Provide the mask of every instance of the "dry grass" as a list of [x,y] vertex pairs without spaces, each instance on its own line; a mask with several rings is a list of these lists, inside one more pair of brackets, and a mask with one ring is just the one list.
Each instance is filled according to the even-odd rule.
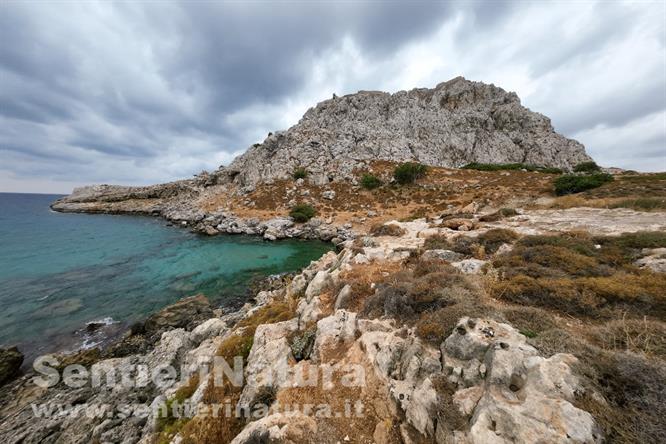
[[496,298],[515,303],[551,308],[571,315],[606,318],[619,318],[624,310],[635,316],[647,315],[660,318],[666,316],[666,279],[663,275],[637,269],[630,264],[642,248],[666,246],[666,233],[656,232],[639,232],[619,236],[591,237],[583,233],[564,233],[558,236],[528,236],[520,240],[512,251],[495,259],[493,263],[499,270],[503,279],[490,285],[490,293]]
[[[236,327],[241,333],[230,335],[218,347],[217,354],[222,357],[229,363],[233,362],[234,357],[241,356],[246,361],[252,347],[254,334],[259,325],[285,321],[294,318],[296,300],[277,301],[260,308],[250,316],[240,321]],[[216,417],[211,416],[195,418],[183,425],[180,431],[184,443],[188,444],[192,443],[217,444],[228,443],[245,427],[245,418],[229,415],[221,414]],[[223,386],[219,386],[209,381],[203,396],[203,402],[208,405],[229,404],[233,412],[240,398],[242,387],[237,387],[225,378]]]
[[340,273],[340,283],[333,293],[337,295],[337,293],[343,286],[349,284],[351,287],[353,297],[348,306],[340,307],[352,311],[359,312],[362,308],[367,298],[375,292],[374,286],[381,283],[391,275],[398,272],[403,266],[397,262],[374,262],[369,264],[357,264],[351,270]]
[[[361,227],[367,230],[377,221],[404,220],[450,211],[450,206],[461,208],[470,203],[501,205],[514,200],[529,200],[550,194],[552,176],[534,172],[513,171],[507,176],[498,172],[440,168],[430,168],[427,175],[411,186],[388,185],[396,164],[389,162],[373,162],[369,169],[355,172],[359,181],[364,174],[374,174],[386,184],[370,191],[346,182],[336,182],[321,186],[311,184],[307,181],[302,185],[296,186],[292,179],[278,180],[270,184],[259,185],[250,195],[237,195],[230,189],[221,186],[211,187],[204,196],[199,199],[198,204],[203,210],[210,212],[226,209],[242,217],[268,218],[287,215],[290,209],[288,203],[294,199],[313,205],[318,210],[318,217],[325,218],[331,217],[338,225],[353,219],[366,217],[369,209],[380,213],[379,217],[355,223],[355,228]],[[321,194],[328,189],[336,191],[335,200],[322,199]],[[301,198],[302,191],[308,191],[309,195]]]
[[[316,385],[286,388],[278,392],[276,399],[281,406],[300,411],[304,405],[312,405],[317,413],[317,430],[314,435],[307,438],[307,442],[329,443],[344,442],[347,435],[352,442],[365,443],[372,443],[376,424],[389,417],[385,397],[385,387],[383,383],[377,380],[372,368],[366,368],[366,377],[365,384],[361,387],[349,387],[341,382],[346,373],[335,371],[331,379],[334,387],[323,387],[321,377]],[[362,416],[335,417],[336,412],[354,411],[354,403],[360,401],[364,407]],[[397,428],[392,435],[398,436]],[[328,412],[333,413],[329,417]]]
[[588,336],[593,343],[606,350],[613,351],[623,351],[628,350],[637,353],[642,353],[648,356],[653,356],[666,360],[666,326],[663,322],[645,319],[627,319],[624,315],[622,319],[614,320],[605,323],[598,327],[594,328]]
[[427,238],[424,244],[424,249],[442,249],[451,250],[469,257],[475,257],[480,259],[484,259],[496,252],[503,243],[512,244],[518,239],[518,235],[513,231],[505,229],[492,229],[480,234],[478,237],[459,236],[449,239],[445,236],[441,235],[437,235]]

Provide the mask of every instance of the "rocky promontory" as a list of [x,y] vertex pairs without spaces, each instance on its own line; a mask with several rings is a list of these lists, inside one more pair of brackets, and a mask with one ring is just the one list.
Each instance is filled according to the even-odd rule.
[[210,173],[204,172],[192,179],[145,187],[101,185],[80,188],[51,206],[55,211],[160,214],[171,220],[196,222],[201,213],[196,204],[216,199],[222,208],[234,197],[247,195],[260,186],[291,179],[295,170],[302,169],[307,175],[306,184],[323,187],[337,183],[356,186],[359,172],[369,170],[378,162],[397,163],[407,161],[415,161],[434,167],[459,167],[472,162],[499,163],[520,163],[571,170],[578,163],[590,160],[581,144],[555,132],[548,118],[522,106],[517,95],[495,86],[458,77],[430,89],[424,88],[394,93],[364,91],[323,101],[307,111],[300,122],[287,130],[272,133],[262,142],[252,146],[229,165]]

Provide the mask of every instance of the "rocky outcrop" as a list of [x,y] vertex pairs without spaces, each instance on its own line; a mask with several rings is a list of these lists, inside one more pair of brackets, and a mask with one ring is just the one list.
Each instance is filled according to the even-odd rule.
[[486,319],[463,318],[441,347],[445,370],[450,374],[449,379],[459,387],[453,397],[454,403],[462,413],[470,418],[470,426],[467,435],[468,443],[505,443],[526,442],[575,443],[601,443],[602,436],[591,414],[574,407],[572,401],[582,387],[570,367],[578,360],[571,354],[557,354],[547,359],[540,357],[536,349],[526,343],[526,338],[511,326]]
[[458,77],[429,89],[424,88],[391,93],[364,91],[324,101],[307,111],[299,123],[286,131],[272,133],[260,144],[255,144],[231,163],[225,171],[236,183],[247,185],[289,177],[297,167],[307,168],[310,180],[319,184],[350,177],[353,170],[372,160],[404,161],[413,160],[433,166],[458,167],[471,162],[500,163],[518,162],[569,169],[578,163],[589,160],[581,144],[556,133],[549,119],[522,106],[517,95],[495,86]]

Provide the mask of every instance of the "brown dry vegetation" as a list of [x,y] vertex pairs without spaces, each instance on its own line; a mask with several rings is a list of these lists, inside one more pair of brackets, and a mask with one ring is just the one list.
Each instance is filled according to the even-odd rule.
[[666,276],[633,267],[631,263],[641,248],[666,246],[666,233],[649,233],[624,234],[618,237],[592,237],[579,233],[567,233],[556,236],[528,236],[520,240],[512,251],[495,259],[493,263],[500,271],[503,279],[490,285],[490,293],[496,298],[510,302],[551,308],[575,316],[584,316],[594,318],[619,319],[625,311],[631,316],[649,316],[663,319],[666,315]]
[[643,211],[666,211],[666,173],[657,173],[655,174],[637,174],[616,175],[614,181],[597,188],[574,195],[560,197],[547,204],[546,207],[560,209],[579,207],[612,208],[628,208]]
[[437,235],[427,238],[424,245],[424,249],[444,249],[451,250],[469,257],[474,257],[483,259],[497,251],[502,244],[512,244],[519,237],[516,233],[510,230],[504,229],[492,229],[481,234],[477,237],[460,236],[450,239],[445,236]]
[[[367,228],[378,221],[394,220],[409,220],[427,215],[434,215],[447,211],[452,207],[462,207],[472,202],[496,205],[518,201],[527,201],[550,194],[552,190],[552,176],[535,172],[512,171],[502,173],[460,169],[429,168],[427,175],[414,184],[406,185],[391,184],[390,182],[396,163],[380,161],[372,163],[370,169],[354,173],[360,179],[365,173],[371,173],[383,180],[383,186],[368,191],[359,185],[353,186],[346,182],[334,182],[322,187],[306,183],[297,187],[292,179],[278,180],[271,184],[261,184],[248,196],[236,196],[229,189],[213,186],[199,202],[201,209],[211,212],[227,208],[239,216],[268,218],[278,216],[286,216],[289,212],[289,201],[293,199],[311,204],[317,209],[318,217],[324,218],[332,217],[336,223],[343,223],[356,218],[365,218],[370,210],[378,212],[378,216],[359,223]],[[323,199],[321,195],[327,189],[337,192],[334,200]],[[307,191],[310,195],[300,196],[302,191]]]
[[[509,323],[528,337],[528,341],[546,356],[561,352],[571,353],[578,357],[577,373],[583,376],[587,389],[576,398],[576,405],[594,414],[609,442],[664,442],[666,430],[662,419],[666,413],[663,401],[666,391],[664,364],[666,357],[666,277],[635,268],[632,263],[640,254],[640,249],[666,246],[666,233],[637,233],[614,237],[592,236],[579,232],[550,236],[527,236],[520,238],[509,230],[491,230],[475,238],[431,238],[425,247],[452,249],[468,256],[488,258],[504,243],[512,244],[514,249],[492,259],[499,273],[486,276],[466,276],[442,260],[425,260],[417,253],[402,262],[378,262],[359,264],[341,273],[338,285],[327,290],[324,299],[328,307],[342,286],[350,284],[354,296],[345,307],[367,318],[389,317],[415,329],[417,336],[436,347],[451,333],[461,316],[486,317]],[[243,335],[226,338],[219,351],[222,356],[248,355],[256,325],[293,318],[296,300],[274,302],[237,325],[245,329]],[[283,404],[328,404],[342,408],[344,399],[363,399],[366,407],[376,405],[379,393],[366,390],[332,391],[317,386],[286,389],[270,395]],[[355,442],[371,442],[375,425],[384,417],[381,411],[370,411],[361,419],[318,418],[317,441],[326,442],[353,433]],[[246,425],[245,420],[217,418],[191,421],[179,427],[186,442],[226,443]],[[456,430],[465,427],[465,419],[451,414],[451,388],[443,379],[434,381],[443,410],[436,414],[448,430]],[[241,389],[227,385],[207,391],[205,402],[237,402]],[[290,344],[301,350],[314,336],[317,327],[313,324],[290,336]],[[350,353],[345,349],[334,356],[341,360]],[[307,352],[298,359],[307,362]]]
[[[641,442],[664,442],[666,434],[664,398],[666,394],[665,362],[666,358],[666,277],[636,268],[631,264],[640,254],[640,249],[666,246],[666,232],[645,232],[615,236],[591,236],[585,233],[565,233],[555,236],[528,236],[518,239],[516,235],[503,230],[471,241],[463,237],[449,241],[444,238],[430,238],[425,248],[447,248],[469,255],[485,254],[499,243],[513,243],[513,250],[494,259],[494,265],[499,268],[499,276],[463,276],[442,260],[425,261],[416,255],[405,261],[401,267],[379,273],[364,273],[377,265],[365,265],[363,271],[347,274],[345,278],[360,295],[355,308],[367,317],[391,317],[415,328],[418,336],[437,347],[451,332],[462,316],[487,317],[511,324],[527,337],[529,342],[547,356],[560,352],[571,353],[579,358],[577,373],[585,377],[587,390],[579,395],[576,405],[592,413],[602,428],[608,442],[630,443]],[[437,389],[442,400],[450,399],[444,386]],[[450,417],[449,429],[456,430],[456,417]]]
[[[225,359],[228,363],[232,363],[235,356],[242,356],[245,362],[251,350],[255,331],[259,325],[279,322],[288,320],[294,317],[296,301],[295,300],[275,301],[257,310],[250,316],[240,321],[236,326],[242,334],[232,334],[223,341],[218,348],[217,354]],[[221,414],[217,417],[205,417],[195,418],[185,424],[178,424],[178,428],[185,444],[195,443],[200,444],[221,444],[230,442],[245,426],[247,420],[231,415]],[[230,405],[233,410],[241,397],[242,387],[234,386],[226,377],[222,386],[216,385],[209,381],[204,393],[203,402],[209,405]]]

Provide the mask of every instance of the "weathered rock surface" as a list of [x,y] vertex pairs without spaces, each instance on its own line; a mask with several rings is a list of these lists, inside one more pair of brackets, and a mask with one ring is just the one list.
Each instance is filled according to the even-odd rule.
[[658,273],[666,273],[666,248],[655,248],[653,249],[645,249],[643,252],[644,256],[636,261],[634,264],[640,268],[645,268]]
[[309,171],[308,180],[321,184],[348,177],[353,170],[368,161],[378,159],[396,161],[416,160],[434,166],[456,167],[471,162],[501,163],[520,162],[571,169],[576,164],[589,159],[580,143],[557,134],[547,117],[529,110],[521,105],[518,96],[495,86],[466,80],[458,77],[429,89],[424,88],[390,94],[382,92],[364,91],[324,101],[307,111],[299,123],[286,131],[271,134],[260,144],[256,144],[230,164],[226,171],[237,183],[245,185],[289,177],[297,167],[304,167]]
[[460,387],[454,396],[454,403],[463,414],[470,417],[470,426],[466,436],[469,443],[513,443],[517,442],[592,443],[602,442],[602,437],[592,416],[588,413],[575,407],[572,403],[576,392],[581,389],[578,379],[570,370],[577,358],[568,354],[557,354],[548,359],[539,356],[537,350],[526,343],[526,338],[509,325],[483,319],[462,318],[454,331],[442,345],[444,368],[450,372],[449,379]]

